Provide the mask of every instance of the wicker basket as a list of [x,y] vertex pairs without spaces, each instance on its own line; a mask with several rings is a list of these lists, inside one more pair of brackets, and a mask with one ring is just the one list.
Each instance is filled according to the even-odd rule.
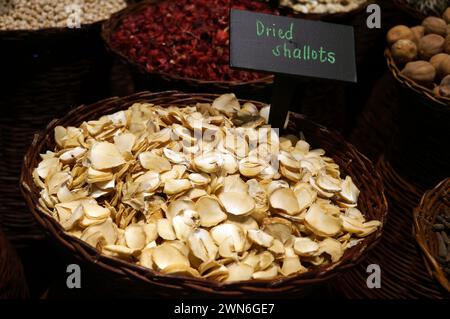
[[[155,93],[142,92],[125,98],[113,98],[88,106],[82,106],[70,112],[62,119],[52,121],[42,133],[36,136],[24,160],[21,178],[21,189],[26,202],[36,219],[64,248],[83,260],[93,264],[120,279],[126,287],[131,282],[140,282],[149,291],[170,295],[196,296],[200,295],[237,297],[287,295],[304,293],[316,285],[324,282],[358,262],[366,251],[374,246],[381,234],[382,228],[363,240],[361,244],[346,251],[342,259],[336,264],[304,273],[272,281],[250,281],[238,283],[220,283],[203,280],[156,273],[148,269],[116,259],[100,255],[97,250],[78,239],[66,234],[57,221],[38,210],[39,189],[33,183],[32,172],[40,160],[39,154],[54,147],[53,130],[56,125],[78,125],[85,121],[126,108],[138,101],[144,101],[161,105],[191,105],[200,102],[210,102],[218,95],[206,94],[187,94],[170,91],[169,92]],[[343,173],[350,175],[360,189],[359,206],[368,218],[384,222],[387,211],[387,206],[383,192],[383,187],[380,177],[376,174],[370,161],[362,155],[351,145],[345,142],[340,134],[332,132],[307,120],[303,116],[291,113],[287,132],[298,134],[300,130],[308,141],[314,146],[324,148],[340,167]],[[260,108],[264,105],[254,101]]]
[[84,25],[79,29],[53,28],[35,30],[20,30],[0,31],[0,65],[4,81],[2,85],[2,96],[0,103],[0,157],[4,160],[0,170],[0,194],[2,204],[0,208],[0,222],[14,246],[26,246],[34,240],[43,238],[42,231],[37,226],[21,200],[19,188],[19,178],[22,159],[34,133],[43,129],[51,119],[64,115],[74,106],[99,100],[109,95],[108,81],[110,74],[111,60],[108,56],[100,36],[101,22]]
[[410,16],[421,21],[428,16],[426,15],[428,14],[421,12],[415,8],[414,8],[409,5],[403,0],[393,0],[394,4],[401,10],[408,14]]
[[[412,211],[417,205],[423,192],[422,188],[407,181],[393,169],[392,165],[382,156],[378,162],[376,167],[383,179],[389,208],[389,217],[384,230],[381,242],[370,252],[362,263],[333,282],[333,289],[348,298],[355,299],[438,299],[449,298],[430,276],[424,264],[420,250],[417,246],[412,231],[413,224]],[[379,265],[381,270],[381,288],[368,289],[366,282],[368,276],[367,267],[372,264]]]
[[375,2],[377,0],[367,0],[362,3],[356,8],[352,10],[347,12],[325,13],[304,13],[298,12],[289,7],[281,6],[279,8],[282,13],[298,18],[310,20],[318,20],[330,22],[346,22],[352,19],[356,15],[366,9],[368,5]]
[[418,97],[426,103],[426,104],[439,109],[448,108],[450,105],[450,98],[445,97],[437,96],[432,92],[432,90],[419,84],[407,77],[401,74],[400,70],[395,62],[390,49],[385,49],[385,55],[389,69],[397,80],[402,86],[411,90],[416,93]]
[[128,9],[115,14],[107,21],[103,25],[102,36],[108,48],[114,55],[118,57],[131,68],[135,79],[136,90],[146,90],[151,89],[152,91],[159,90],[175,89],[190,92],[233,92],[245,98],[267,98],[270,94],[270,86],[273,82],[273,76],[269,75],[252,81],[211,81],[182,77],[161,72],[149,72],[142,66],[123,53],[116,49],[111,44],[111,37],[114,31],[125,17],[140,11],[147,6],[153,4],[160,2],[162,0],[147,0],[129,7]]
[[436,216],[440,209],[446,208],[450,208],[450,178],[447,179],[438,184],[435,188],[425,193],[418,206],[414,210],[414,234],[425,258],[430,275],[434,276],[439,283],[450,293],[450,282],[446,276],[440,264],[436,259],[438,248],[437,238],[432,228]]
[[9,243],[0,227],[0,299],[22,299],[28,297],[28,290],[22,265],[16,253]]
[[[391,52],[387,49],[385,53],[390,71],[399,84],[399,93],[400,103],[398,127],[398,134],[394,137],[386,155],[396,170],[407,179],[420,184],[426,189],[431,188],[443,179],[447,177],[450,170],[450,149],[445,145],[448,141],[448,124],[450,120],[450,98],[435,97],[430,90],[403,76],[394,61]],[[421,156],[421,152],[428,156]]]

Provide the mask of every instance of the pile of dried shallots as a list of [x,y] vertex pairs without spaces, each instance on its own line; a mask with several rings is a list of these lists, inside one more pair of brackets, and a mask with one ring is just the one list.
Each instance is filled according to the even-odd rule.
[[83,123],[80,127],[55,127],[56,148],[41,155],[42,160],[34,171],[34,179],[40,190],[40,209],[60,222],[66,232],[97,248],[102,254],[126,260],[165,274],[176,274],[226,282],[256,279],[270,279],[302,272],[339,261],[345,250],[376,230],[382,224],[377,220],[367,221],[357,207],[359,191],[349,176],[341,179],[338,165],[320,149],[311,149],[307,142],[291,135],[280,137],[266,123],[269,106],[259,110],[251,102],[241,105],[233,93],[219,96],[212,104],[164,107],[147,103],[136,103],[126,110]]

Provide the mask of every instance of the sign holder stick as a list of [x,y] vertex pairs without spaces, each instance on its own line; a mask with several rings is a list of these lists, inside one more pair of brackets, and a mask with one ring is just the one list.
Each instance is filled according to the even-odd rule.
[[271,106],[269,116],[269,123],[272,127],[281,129],[280,131],[285,128],[286,123],[290,106],[293,99],[294,93],[296,86],[297,82],[295,78],[285,75],[277,74],[274,78]]

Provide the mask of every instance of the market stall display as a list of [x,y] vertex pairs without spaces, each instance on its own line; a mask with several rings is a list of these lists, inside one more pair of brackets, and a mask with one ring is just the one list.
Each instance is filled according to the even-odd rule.
[[[187,299],[254,298],[298,299],[449,299],[449,283],[449,188],[450,156],[448,125],[450,118],[450,0],[218,0],[4,0],[0,2],[0,64],[3,82],[0,104],[0,242],[0,298],[82,299],[91,298],[179,298],[182,307],[170,313],[191,313]],[[235,303],[247,314],[253,301]],[[319,60],[317,52],[330,52],[334,59]],[[284,126],[273,114],[289,115]],[[230,14],[232,8],[254,12]],[[333,82],[348,73],[347,82]]]

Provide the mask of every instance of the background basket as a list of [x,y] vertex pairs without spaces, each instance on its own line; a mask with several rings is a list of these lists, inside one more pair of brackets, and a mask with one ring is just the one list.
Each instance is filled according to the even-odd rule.
[[22,299],[28,297],[28,290],[22,265],[16,253],[9,243],[0,227],[0,299]]
[[[324,282],[357,263],[368,249],[372,248],[381,235],[382,229],[365,238],[361,244],[346,251],[341,261],[334,265],[298,275],[271,281],[256,281],[228,284],[183,277],[158,274],[148,269],[116,259],[100,255],[95,249],[78,239],[66,234],[58,223],[52,218],[38,210],[39,189],[35,186],[31,174],[39,161],[39,154],[54,147],[53,130],[56,125],[79,125],[84,121],[98,118],[102,115],[112,113],[128,107],[136,102],[145,101],[161,105],[191,105],[200,102],[211,102],[218,95],[206,94],[187,94],[170,91],[159,93],[142,92],[125,98],[113,98],[88,106],[81,106],[71,111],[62,119],[52,121],[40,135],[36,135],[24,161],[21,177],[21,188],[26,202],[37,221],[69,252],[80,259],[96,266],[120,281],[122,288],[138,282],[142,289],[138,290],[141,298],[145,292],[153,294],[195,296],[211,296],[248,297],[303,294],[316,285]],[[287,132],[295,134],[302,133],[312,146],[324,148],[341,168],[342,173],[350,175],[360,189],[359,206],[368,218],[385,221],[387,206],[380,177],[374,170],[373,165],[351,145],[344,141],[340,134],[329,131],[325,128],[311,122],[300,115],[291,113]],[[260,108],[264,105],[254,101]]]
[[3,161],[0,171],[0,199],[2,203],[0,210],[0,222],[13,245],[17,247],[25,247],[31,244],[34,240],[43,238],[43,233],[37,226],[21,200],[19,188],[19,178],[22,159],[34,133],[44,128],[51,119],[64,115],[74,106],[95,101],[109,95],[109,76],[112,61],[104,47],[100,34],[101,22],[83,25],[79,29],[61,28],[51,28],[35,30],[20,30],[0,31],[0,65],[2,72],[2,96],[0,104],[0,156]]
[[428,270],[445,289],[450,293],[450,283],[445,274],[440,264],[436,259],[438,255],[438,246],[436,234],[432,229],[436,216],[441,209],[450,209],[450,178],[447,179],[438,184],[435,188],[425,193],[420,202],[417,208],[414,209],[414,233],[418,243],[424,255]]
[[[448,298],[444,291],[430,276],[425,266],[420,250],[412,233],[413,221],[412,212],[419,202],[423,191],[421,187],[406,180],[395,170],[385,157],[381,156],[376,167],[384,181],[385,191],[389,207],[389,217],[384,229],[382,239],[378,245],[368,254],[364,261],[350,271],[337,278],[332,284],[335,291],[350,299],[441,299]],[[374,264],[379,265],[381,272],[381,287],[369,289],[366,282],[369,275],[367,266]]]
[[298,12],[289,7],[279,6],[279,8],[282,13],[291,15],[294,17],[311,20],[318,20],[332,22],[345,22],[352,19],[356,15],[362,11],[370,4],[375,2],[375,0],[367,0],[352,10],[347,12],[325,13],[304,13]]
[[271,92],[269,87],[273,82],[273,76],[269,75],[252,81],[211,81],[182,77],[162,72],[148,72],[142,64],[137,63],[125,54],[115,48],[111,44],[111,36],[125,16],[131,15],[140,11],[147,6],[160,2],[162,0],[147,0],[136,4],[122,11],[115,14],[107,21],[103,25],[102,32],[102,36],[109,50],[122,61],[129,66],[134,76],[135,84],[137,90],[145,90],[152,89],[153,91],[160,90],[175,89],[190,92],[233,92],[242,97],[249,98],[258,98],[267,99]]
[[404,177],[429,189],[448,176],[450,169],[450,149],[446,146],[449,138],[448,125],[450,121],[450,99],[434,96],[430,90],[419,85],[413,81],[403,76],[394,61],[389,48],[385,52],[390,71],[398,83],[399,97],[399,117],[397,134],[393,137],[392,142],[386,153],[388,159],[396,170]]
[[413,7],[412,7],[403,0],[393,0],[394,3],[398,8],[406,13],[412,17],[416,19],[421,21],[429,15],[432,13],[430,13],[428,14],[420,11]]

